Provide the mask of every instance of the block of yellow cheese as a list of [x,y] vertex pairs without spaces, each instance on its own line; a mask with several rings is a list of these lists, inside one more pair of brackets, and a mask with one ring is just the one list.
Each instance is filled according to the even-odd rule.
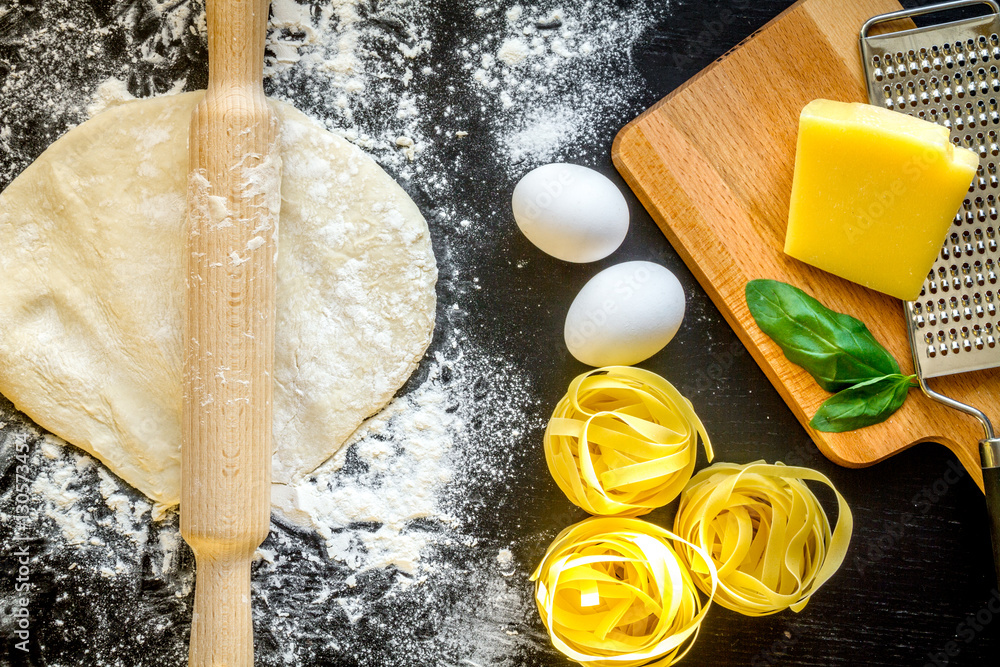
[[952,145],[947,128],[904,114],[869,105],[817,99],[805,106],[801,113],[785,250],[788,255],[844,278],[905,300],[916,299],[977,170],[978,156],[973,151]]

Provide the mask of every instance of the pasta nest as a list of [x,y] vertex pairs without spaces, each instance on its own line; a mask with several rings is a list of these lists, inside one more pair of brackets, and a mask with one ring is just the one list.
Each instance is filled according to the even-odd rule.
[[[681,548],[681,554],[701,591],[717,590],[712,601],[747,616],[764,616],[789,608],[796,612],[804,608],[810,598],[837,570],[845,558],[853,528],[852,514],[844,498],[824,475],[811,469],[759,462],[748,464],[719,463],[702,470],[692,478],[682,494],[673,530],[696,548]],[[838,503],[837,528],[831,532],[828,517],[814,494],[805,484],[806,480],[819,482],[833,489]],[[714,567],[706,568],[701,558],[705,552],[710,554]]]
[[591,517],[562,531],[550,546],[532,577],[536,583],[535,595],[540,614],[554,646],[572,660],[594,667],[668,666],[683,657],[694,642],[705,614],[711,603],[712,587],[704,603],[689,572],[671,543],[679,543],[690,554],[701,554],[701,568],[712,577],[715,570],[711,558],[698,547],[664,529],[639,519]]
[[555,409],[545,431],[543,444],[548,467],[557,484],[572,502],[591,514],[609,516],[638,516],[669,503],[678,496],[693,473],[697,456],[697,442],[700,435],[709,461],[713,458],[711,443],[703,425],[689,401],[662,377],[649,371],[625,366],[610,366],[585,373],[575,378]]

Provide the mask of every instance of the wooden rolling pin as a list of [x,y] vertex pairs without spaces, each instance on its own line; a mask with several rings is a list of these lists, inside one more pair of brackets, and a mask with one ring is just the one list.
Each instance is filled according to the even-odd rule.
[[280,205],[280,162],[276,148],[278,124],[261,88],[269,0],[207,0],[209,83],[205,98],[194,111],[190,129],[188,212],[188,283],[186,307],[182,460],[181,533],[196,555],[197,576],[189,658],[191,666],[253,666],[250,572],[252,556],[269,531],[272,438],[272,380],[278,209]]

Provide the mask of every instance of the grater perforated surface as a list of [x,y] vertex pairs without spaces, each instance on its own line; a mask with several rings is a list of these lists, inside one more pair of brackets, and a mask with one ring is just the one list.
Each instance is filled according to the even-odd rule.
[[1000,10],[994,2],[964,2],[951,5],[980,5],[990,9],[989,15],[938,25],[873,36],[863,29],[860,41],[870,103],[932,121],[949,128],[953,142],[978,152],[980,159],[978,171],[918,299],[904,304],[919,373],[926,378],[1000,366],[1000,318],[997,311],[1000,300],[1000,266],[998,204],[1000,190]]

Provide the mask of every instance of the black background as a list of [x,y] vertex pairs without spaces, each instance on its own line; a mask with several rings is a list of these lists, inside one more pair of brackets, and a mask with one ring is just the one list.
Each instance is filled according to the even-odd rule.
[[[477,532],[485,539],[514,544],[517,563],[534,564],[557,531],[585,515],[571,507],[548,476],[540,450],[541,424],[574,375],[586,369],[566,354],[562,341],[562,319],[570,299],[597,270],[628,259],[650,259],[665,264],[679,276],[688,296],[688,311],[680,334],[664,351],[641,365],[667,377],[691,400],[711,433],[718,460],[745,462],[758,459],[808,465],[827,474],[846,497],[855,515],[854,539],[844,566],[802,611],[749,620],[716,606],[708,616],[697,642],[682,665],[994,665],[1000,645],[1000,620],[982,612],[978,631],[964,632],[958,625],[986,608],[995,590],[982,494],[966,475],[954,482],[954,457],[942,447],[924,443],[869,469],[849,470],[835,466],[820,455],[778,395],[631,193],[632,227],[620,251],[593,265],[572,265],[544,256],[518,233],[509,214],[509,196],[515,181],[492,168],[487,151],[472,132],[463,157],[468,169],[453,195],[495,221],[483,244],[468,248],[482,287],[467,307],[466,333],[512,359],[528,374],[537,397],[533,425],[518,443],[511,464],[520,478],[518,487],[491,487],[487,480],[469,488],[470,505],[478,506]],[[610,146],[617,129],[785,9],[791,3],[765,0],[724,2],[674,0],[642,39],[633,58],[645,84],[629,105],[602,121],[605,130],[587,138],[582,149],[590,164],[628,190],[610,163]],[[325,655],[303,665],[408,665],[405,650],[392,648],[392,628],[360,628],[355,639],[375,646],[365,658]],[[81,651],[91,640],[61,634],[44,619],[38,629],[54,664],[114,664]],[[445,1],[436,2],[435,48],[447,49],[465,31],[462,16]],[[105,647],[96,652],[124,665],[173,664],[159,654],[155,636],[140,653]],[[509,664],[568,665],[541,639],[510,660]],[[258,653],[261,664],[278,664],[270,654],[282,641],[268,632],[266,614],[257,618]],[[83,593],[51,612],[64,620],[101,607],[91,593]],[[189,88],[204,84],[204,52],[193,43],[187,59],[174,65],[192,71]],[[21,149],[37,153],[65,128],[37,126],[38,146]],[[449,229],[431,220],[435,245],[455,248]],[[434,207],[431,195],[414,185],[406,188],[424,211]],[[188,603],[164,603],[163,613],[182,618],[191,611]],[[42,580],[39,601],[55,604],[55,585]],[[49,664],[36,645],[30,658],[17,657],[17,664]],[[531,616],[518,629],[539,637],[540,622]],[[131,632],[149,619],[123,617],[119,626]],[[650,520],[669,526],[671,509],[650,513]],[[120,596],[155,596],[157,591],[138,586]],[[115,630],[115,613],[104,612],[101,631]],[[445,279],[440,287],[443,304],[456,287]],[[529,269],[515,272],[512,266],[525,259]],[[110,3],[94,2],[110,18]],[[463,613],[458,600],[449,613]],[[14,30],[0,20],[0,32]],[[10,470],[2,482],[9,489]]]

